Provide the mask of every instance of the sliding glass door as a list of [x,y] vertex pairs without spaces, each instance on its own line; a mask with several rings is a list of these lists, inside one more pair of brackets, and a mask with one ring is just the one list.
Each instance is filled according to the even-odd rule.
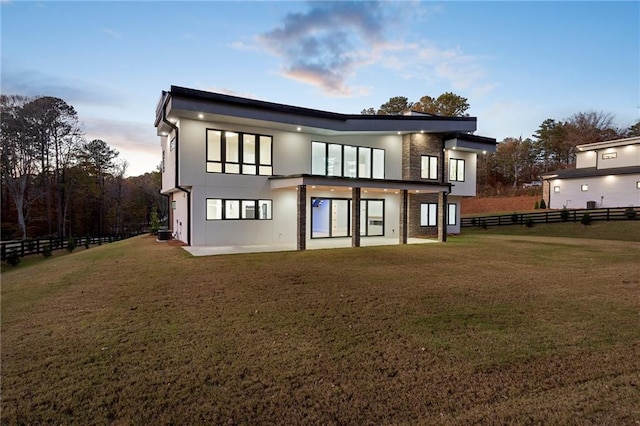
[[[350,199],[330,198],[311,198],[311,238],[319,238],[346,237],[351,236],[351,212],[352,204]],[[361,214],[360,236],[384,236],[384,200],[380,200],[362,199],[361,203],[360,216]]]

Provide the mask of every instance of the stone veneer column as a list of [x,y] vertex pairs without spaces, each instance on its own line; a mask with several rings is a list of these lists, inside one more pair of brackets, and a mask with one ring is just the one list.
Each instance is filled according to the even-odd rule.
[[442,191],[438,193],[438,215],[437,219],[438,237],[438,242],[447,242],[447,218],[448,214],[447,199],[447,192]]
[[399,231],[399,244],[407,244],[408,228],[408,190],[401,190],[400,192]]
[[306,185],[299,185],[297,189],[297,250],[306,250],[306,210]]
[[360,239],[361,217],[360,213],[361,205],[361,188],[354,187],[352,190],[352,218],[351,223],[352,227],[351,231],[352,235],[352,247],[360,247]]

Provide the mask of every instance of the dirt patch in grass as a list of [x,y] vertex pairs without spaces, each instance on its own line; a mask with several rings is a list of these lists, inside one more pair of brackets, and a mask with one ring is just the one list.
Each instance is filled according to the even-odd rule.
[[6,273],[2,277],[2,423],[100,423],[133,424],[197,423],[360,424],[563,423],[632,424],[640,419],[640,274],[637,243],[577,244],[572,240],[529,241],[475,236],[451,238],[448,244],[438,244],[205,257],[191,257],[182,249],[145,236],[118,242]]

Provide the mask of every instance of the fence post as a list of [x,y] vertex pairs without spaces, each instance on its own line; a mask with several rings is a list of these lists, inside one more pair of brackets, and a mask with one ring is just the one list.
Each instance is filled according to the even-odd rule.
[[576,213],[577,213],[575,209],[573,211],[573,221],[575,224],[576,220]]
[[609,221],[610,219],[610,210],[608,207],[607,210],[606,221]]
[[1,260],[5,260],[6,258],[6,246],[3,242],[0,246],[0,256]]

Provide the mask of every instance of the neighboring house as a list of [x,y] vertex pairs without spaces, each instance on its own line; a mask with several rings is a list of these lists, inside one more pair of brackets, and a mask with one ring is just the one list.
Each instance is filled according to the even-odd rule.
[[440,241],[445,241],[447,233],[460,233],[460,198],[476,194],[476,161],[478,153],[495,152],[496,139],[470,135],[476,128],[476,117],[443,117],[417,113],[396,116],[348,115],[321,111],[172,86],[170,92],[163,92],[157,107],[155,124],[162,146],[162,191],[170,200],[169,226],[176,238],[192,246],[217,246],[286,243],[296,243],[298,249],[304,250],[310,240],[320,238],[351,238],[352,246],[360,246],[360,237],[375,236],[393,237],[402,245],[408,237],[437,235]]
[[578,145],[576,156],[576,168],[551,172],[543,175],[544,182],[543,195],[549,208],[557,209],[562,208],[598,208],[640,206],[640,137],[628,138],[602,142]]

